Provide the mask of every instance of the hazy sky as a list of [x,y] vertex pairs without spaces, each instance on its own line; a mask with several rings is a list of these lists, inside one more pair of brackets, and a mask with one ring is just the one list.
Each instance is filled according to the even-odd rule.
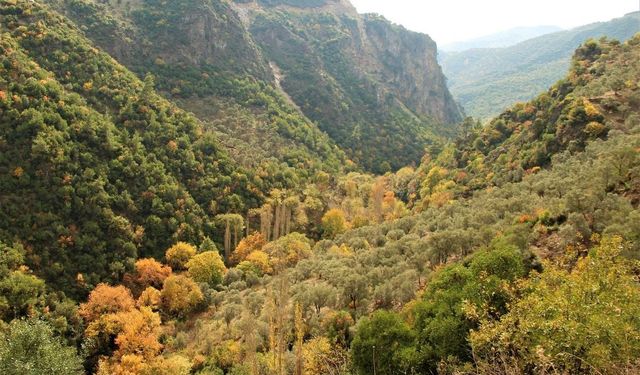
[[466,40],[519,26],[555,25],[564,28],[569,28],[598,21],[606,21],[639,9],[639,0],[458,0],[351,0],[360,13],[372,12],[381,14],[392,21],[401,24],[411,30],[427,33],[440,45],[456,41]]

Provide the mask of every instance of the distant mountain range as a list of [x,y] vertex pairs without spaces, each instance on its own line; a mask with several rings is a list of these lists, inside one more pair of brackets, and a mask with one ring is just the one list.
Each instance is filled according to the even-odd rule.
[[484,120],[496,115],[515,102],[529,100],[560,79],[569,67],[571,55],[578,46],[590,38],[608,37],[622,41],[627,40],[640,30],[640,12],[634,12],[607,22],[595,23],[565,31],[556,32],[525,41],[506,48],[473,49],[461,52],[441,54],[440,62],[447,77],[450,90],[459,103],[464,107],[467,114]]
[[561,31],[561,27],[549,25],[543,25],[541,26],[518,27],[484,36],[464,41],[460,41],[447,44],[440,46],[441,51],[452,52],[459,52],[471,49],[480,48],[501,48],[508,47],[532,38],[551,33]]

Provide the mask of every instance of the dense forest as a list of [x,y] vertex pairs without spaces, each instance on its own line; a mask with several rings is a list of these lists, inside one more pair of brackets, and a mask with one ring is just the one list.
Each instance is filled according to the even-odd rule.
[[[376,15],[352,17],[352,6],[343,0],[276,1],[95,2],[84,0],[0,0],[0,374],[18,375],[275,375],[466,374],[499,375],[558,374],[638,374],[640,363],[640,33],[625,42],[604,38],[586,40],[575,50],[566,76],[529,102],[514,105],[484,125],[472,118],[461,119],[455,106],[450,120],[419,114],[421,104],[403,90],[401,79],[381,90],[395,98],[384,109],[363,101],[377,81],[349,68],[349,43],[364,42],[371,64],[399,63],[394,69],[416,75],[410,56],[383,59],[388,41],[427,49],[426,37],[411,34]],[[210,44],[197,33],[169,33],[165,28],[192,16],[192,24],[215,25],[223,40],[238,44],[236,50],[214,45],[191,56],[171,45]],[[357,121],[364,140],[359,149],[327,129],[325,121],[335,114],[335,127]],[[389,131],[406,131],[370,160],[356,157]],[[421,153],[416,159],[393,149],[410,136]],[[279,43],[283,35],[314,53],[300,57]],[[305,91],[305,84],[329,89],[326,98]],[[337,98],[348,101],[343,112],[333,111]],[[384,118],[402,107],[402,114],[390,123]]]
[[332,144],[337,144],[349,159],[367,171],[383,173],[419,163],[426,145],[436,150],[461,118],[460,110],[446,87],[444,76],[436,60],[436,45],[428,36],[411,32],[380,17],[358,14],[347,0],[310,2],[193,0],[175,2],[145,1],[45,0],[53,7],[77,23],[91,41],[108,52],[131,70],[141,75],[151,72],[156,77],[158,91],[194,113],[210,127],[221,133],[221,141],[231,147],[231,155],[245,165],[255,163],[256,158],[247,158],[248,154],[283,160],[302,157],[340,160]]

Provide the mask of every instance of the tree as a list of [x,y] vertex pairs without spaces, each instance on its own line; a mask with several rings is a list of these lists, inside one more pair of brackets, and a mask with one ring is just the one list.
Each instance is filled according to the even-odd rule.
[[0,241],[0,279],[6,277],[11,271],[18,270],[19,267],[24,264],[24,249],[21,245],[17,244],[13,246],[9,246]]
[[632,263],[621,256],[626,246],[618,236],[605,239],[584,258],[579,260],[572,270],[546,262],[543,273],[533,275],[521,285],[522,298],[513,303],[511,309],[498,321],[483,319],[480,329],[471,333],[470,339],[475,353],[491,365],[501,366],[500,357],[510,358],[518,367],[523,368],[531,366],[544,372],[548,370],[563,373],[619,373],[626,364],[633,363],[640,355],[640,319],[640,291],[637,280],[637,269]]
[[321,221],[322,223],[323,237],[332,239],[336,237],[336,236],[345,232],[348,226],[343,210],[333,208],[335,209],[328,210],[323,217]]
[[29,315],[43,296],[45,291],[45,285],[44,281],[32,275],[30,275],[20,270],[9,272],[9,274],[4,279],[0,279],[0,317],[6,319],[10,317],[13,318]]
[[98,321],[94,322],[88,327],[87,332],[89,338],[96,338],[100,336],[115,336],[114,344],[117,349],[108,357],[104,357],[99,361],[97,374],[119,374],[144,373],[148,371],[155,361],[162,348],[162,344],[159,341],[161,320],[159,315],[146,306],[141,308],[119,313],[105,315]]
[[26,316],[32,314],[36,306],[43,298],[45,294],[45,285],[44,281],[30,274],[29,269],[24,265],[24,248],[20,245],[8,246],[0,241],[0,319],[9,320],[22,316]]
[[317,315],[319,315],[322,308],[330,305],[334,303],[338,292],[336,288],[324,281],[319,282],[315,281],[309,285],[305,285],[301,293],[298,298],[302,300],[305,306],[311,306]]
[[304,374],[309,375],[338,375],[347,373],[348,359],[348,354],[344,348],[340,347],[334,347],[328,339],[320,336],[312,339],[305,343],[303,347],[304,365]]
[[103,315],[129,311],[135,308],[135,302],[130,291],[123,286],[110,286],[106,284],[99,284],[90,294],[86,303],[80,305],[79,314],[88,322],[94,321]]
[[160,289],[162,286],[164,281],[172,272],[171,268],[162,264],[154,259],[141,259],[135,262],[135,273],[132,275],[129,274],[125,275],[125,284],[129,286],[130,289],[135,296],[139,296],[141,292],[150,287]]
[[495,320],[507,311],[507,307],[512,298],[511,289],[517,280],[526,275],[526,269],[521,252],[503,239],[498,239],[490,248],[477,252],[468,262],[455,264],[441,269],[433,275],[425,290],[421,300],[413,306],[412,310],[414,323],[413,328],[417,335],[417,343],[420,348],[420,371],[427,373],[436,371],[439,363],[443,360],[454,358],[460,361],[472,360],[472,353],[468,338],[470,330],[477,328],[480,319]]
[[294,317],[295,323],[295,356],[296,358],[294,375],[303,375],[304,358],[303,355],[303,343],[306,330],[303,317],[303,313],[301,305],[298,302],[295,307]]
[[259,211],[260,219],[261,232],[267,241],[271,239],[272,227],[271,229],[273,218],[273,207],[268,203],[267,203],[261,207]]
[[334,311],[332,310],[322,318],[322,325],[323,335],[333,344],[347,349],[350,345],[352,340],[352,329],[355,323],[351,315],[345,311]]
[[406,373],[415,367],[417,355],[414,340],[414,334],[406,323],[396,314],[382,310],[375,313],[369,318],[363,318],[357,326],[355,336],[351,346],[353,365],[359,374],[367,375],[371,374],[392,375]]
[[161,302],[161,291],[153,287],[149,287],[143,291],[138,299],[136,303],[138,307],[148,307],[155,311],[160,308]]
[[150,308],[143,307],[141,308],[117,314],[117,319],[121,325],[121,330],[117,336],[115,341],[118,347],[115,353],[115,357],[121,357],[128,354],[136,354],[142,356],[145,360],[149,360],[155,357],[163,347],[158,340],[161,332],[160,328],[161,320],[159,315],[153,312]]
[[162,306],[166,312],[179,317],[183,317],[192,312],[203,302],[204,297],[198,285],[191,279],[183,275],[172,275],[165,280],[161,294]]
[[8,375],[79,375],[84,374],[81,359],[78,355],[75,348],[64,345],[59,338],[55,337],[52,328],[45,322],[38,320],[15,320],[4,330],[0,330],[0,373]]
[[246,261],[240,264],[247,262],[253,265],[259,269],[262,274],[270,274],[274,271],[268,254],[262,251],[255,251],[247,256]]
[[382,221],[384,213],[383,210],[383,201],[386,190],[387,181],[385,177],[378,177],[372,187],[369,199],[369,209],[371,213],[373,220],[378,223]]
[[288,325],[289,307],[289,284],[287,278],[280,274],[275,277],[270,289],[266,306],[269,322],[269,345],[271,360],[270,366],[272,373],[279,375],[284,375],[286,370],[285,367],[284,358],[286,351],[288,333],[290,332]]
[[[224,240],[225,259],[228,263],[231,258],[231,251],[238,246],[239,236],[240,235],[244,225],[244,219],[241,215],[235,214],[225,214],[221,215],[217,215],[216,218],[217,222],[224,224],[225,229]],[[233,243],[232,245],[231,236],[233,231]]]
[[206,283],[213,287],[221,283],[226,271],[226,268],[222,259],[218,252],[210,251],[202,253],[196,255],[187,262],[186,266],[190,277],[197,282]]
[[194,246],[183,242],[179,242],[167,250],[165,256],[168,263],[174,270],[184,270],[187,263],[197,252]]
[[311,247],[311,241],[305,235],[298,233],[293,233],[271,242],[264,246],[263,251],[269,255],[270,262],[277,271],[283,267],[289,266],[293,266],[301,260],[310,256],[312,252]]
[[351,269],[348,274],[340,278],[341,292],[343,299],[353,310],[354,317],[357,317],[359,305],[358,304],[367,294],[367,281],[365,277],[357,273],[353,273]]
[[218,252],[218,249],[214,242],[208,237],[206,237],[200,245],[198,250],[202,253],[202,252],[213,251]]
[[237,264],[245,260],[249,254],[255,251],[261,251],[266,242],[264,235],[261,233],[257,232],[242,239],[236,248],[231,257],[232,262]]

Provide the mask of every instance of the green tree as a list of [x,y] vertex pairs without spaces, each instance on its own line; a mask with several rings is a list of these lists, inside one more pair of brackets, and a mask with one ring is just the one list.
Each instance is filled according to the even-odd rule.
[[196,255],[187,262],[186,266],[190,277],[197,282],[207,283],[211,286],[215,286],[221,283],[226,271],[226,268],[222,259],[218,252],[210,251],[202,253]]
[[208,237],[205,237],[205,238],[200,245],[198,249],[202,254],[202,252],[213,251],[218,251],[218,249],[214,242]]
[[480,319],[495,320],[507,311],[507,305],[511,298],[511,289],[515,281],[527,274],[521,251],[499,238],[491,248],[475,253],[467,263],[459,263],[445,268],[434,274],[427,286],[421,301],[413,307],[414,321],[414,330],[417,335],[417,344],[420,349],[421,372],[435,372],[440,361],[450,358],[456,358],[461,361],[470,360],[472,352],[468,340],[470,330],[476,328]]
[[0,331],[0,373],[7,375],[66,375],[83,374],[82,361],[78,355],[75,348],[66,346],[59,339],[55,337],[52,329],[47,323],[37,320],[14,320],[4,331]]
[[534,275],[522,285],[521,291],[523,295],[499,321],[484,320],[479,330],[472,333],[470,339],[475,353],[490,364],[499,365],[500,357],[509,358],[521,368],[533,366],[544,372],[548,370],[564,373],[618,373],[623,366],[634,362],[640,355],[640,295],[635,268],[632,263],[620,256],[625,247],[620,237],[607,238],[585,258],[579,260],[572,270],[547,263],[543,272]]
[[28,315],[32,313],[37,303],[43,298],[45,291],[45,284],[43,280],[20,270],[9,272],[8,276],[0,280],[0,314],[4,319],[11,318],[15,318]]
[[351,353],[354,366],[358,373],[364,375],[374,374],[385,375],[392,375],[406,373],[413,368],[417,357],[414,342],[415,337],[409,326],[396,314],[382,310],[375,313],[369,318],[364,318],[358,323],[355,336],[351,345]]

